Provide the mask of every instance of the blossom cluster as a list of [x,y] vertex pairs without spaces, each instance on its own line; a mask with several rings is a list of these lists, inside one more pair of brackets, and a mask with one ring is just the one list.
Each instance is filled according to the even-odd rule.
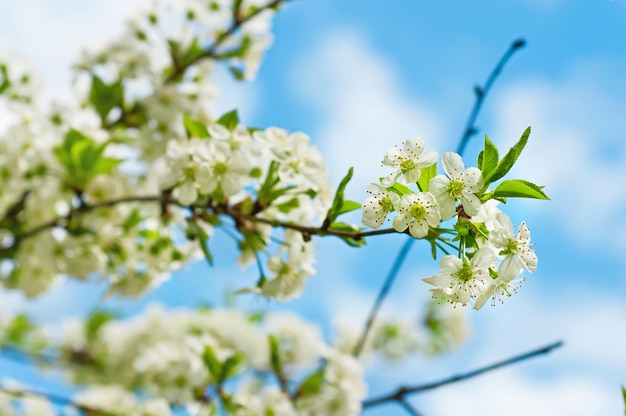
[[[527,181],[517,180],[504,181],[491,192],[488,186],[505,175],[521,152],[529,133],[529,129],[501,161],[490,139],[485,138],[485,149],[479,157],[479,167],[467,167],[459,154],[446,152],[441,159],[444,174],[436,175],[438,154],[431,151],[425,153],[425,142],[419,138],[411,138],[404,142],[402,148],[394,147],[385,154],[382,165],[395,169],[379,182],[369,184],[366,189],[371,195],[362,203],[362,223],[367,226],[378,229],[393,212],[392,226],[398,232],[408,232],[413,238],[426,239],[432,244],[434,256],[438,248],[446,254],[440,261],[440,272],[423,280],[430,285],[433,298],[464,305],[473,300],[475,309],[480,309],[490,298],[492,304],[518,290],[517,278],[523,271],[534,272],[537,266],[537,258],[530,242],[530,230],[523,221],[515,233],[510,218],[497,207],[499,201],[505,202],[507,197],[523,197],[547,199],[541,188]],[[440,224],[453,218],[457,219],[452,229],[443,228]],[[408,185],[416,185],[417,191],[410,189]],[[454,238],[446,238],[445,233],[451,234]],[[456,254],[449,254],[451,248]]]
[[[0,348],[17,346],[51,369],[61,368],[69,381],[78,386],[87,386],[73,397],[72,405],[120,415],[171,416],[175,407],[196,415],[214,415],[225,410],[234,415],[266,414],[285,415],[337,415],[346,416],[359,414],[366,390],[364,365],[371,354],[380,354],[390,360],[397,361],[417,352],[430,353],[436,347],[440,349],[454,348],[465,336],[464,315],[453,309],[437,307],[426,314],[421,337],[415,337],[418,328],[406,322],[381,318],[376,325],[359,360],[352,355],[356,331],[343,322],[331,345],[324,341],[317,327],[290,313],[253,314],[231,309],[168,310],[153,306],[137,316],[124,320],[117,320],[110,314],[98,311],[85,321],[73,319],[46,326],[35,326],[22,315],[2,320],[0,327]],[[30,397],[22,406],[26,410],[16,415],[52,414],[53,404]],[[10,408],[17,398],[0,395],[0,412]],[[27,386],[6,386],[5,391],[28,392]],[[39,413],[27,411],[33,405]]]
[[100,50],[86,52],[77,65],[75,97],[42,110],[36,101],[37,79],[22,61],[9,55],[0,56],[0,99],[14,106],[15,120],[0,136],[0,173],[4,180],[0,193],[0,279],[5,287],[19,289],[32,298],[49,289],[60,277],[108,279],[111,294],[138,296],[161,283],[184,264],[201,256],[213,261],[208,242],[216,226],[232,229],[242,265],[258,264],[260,278],[250,290],[285,301],[302,292],[305,278],[314,274],[312,242],[300,233],[290,229],[277,235],[272,231],[275,221],[304,225],[325,215],[333,195],[322,156],[304,133],[290,133],[280,128],[255,129],[243,127],[234,111],[217,118],[211,109],[216,93],[212,68],[216,62],[224,63],[246,80],[254,76],[263,51],[271,42],[270,21],[281,1],[209,1],[157,2],[128,23],[125,35]]

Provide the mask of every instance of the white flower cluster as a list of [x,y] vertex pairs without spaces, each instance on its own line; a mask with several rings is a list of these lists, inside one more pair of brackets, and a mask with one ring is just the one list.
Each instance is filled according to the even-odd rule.
[[[220,414],[218,409],[227,409],[229,414],[324,415],[346,416],[359,414],[366,390],[362,365],[357,359],[326,344],[315,327],[290,314],[273,314],[261,319],[235,310],[165,310],[153,306],[141,315],[126,321],[107,320],[102,314],[96,314],[87,322],[71,321],[56,327],[44,327],[37,330],[38,334],[47,334],[47,342],[39,347],[43,352],[56,352],[55,368],[60,365],[72,383],[91,386],[75,396],[74,403],[117,415],[169,416],[175,414],[170,408],[185,408],[192,414]],[[0,394],[0,413],[4,403]]]
[[[265,251],[267,262],[256,287],[249,289],[284,301],[301,293],[305,279],[314,273],[312,243],[300,233],[288,230],[277,237],[271,233],[274,220],[303,225],[326,214],[333,193],[321,155],[304,133],[289,133],[279,128],[249,129],[240,124],[235,111],[217,120],[210,109],[215,97],[211,66],[221,60],[249,78],[253,76],[264,49],[270,44],[270,21],[281,1],[261,2],[252,0],[194,1],[156,3],[127,25],[128,33],[99,52],[87,52],[78,66],[77,88],[81,91],[74,102],[55,105],[50,113],[34,107],[35,80],[20,60],[0,55],[0,100],[19,103],[18,118],[0,138],[0,175],[4,179],[0,194],[0,280],[5,287],[21,289],[30,297],[43,293],[62,275],[83,279],[96,276],[110,280],[110,293],[136,297],[168,278],[170,273],[204,251],[209,257],[206,243],[222,216],[232,216],[237,230],[241,264],[260,263],[260,254]],[[183,230],[188,238],[180,238]]]
[[[473,300],[475,309],[479,309],[491,298],[492,304],[517,290],[516,278],[525,270],[531,272],[536,270],[537,258],[531,247],[529,229],[523,221],[515,234],[510,219],[496,207],[497,201],[492,199],[494,193],[489,194],[481,169],[474,167],[466,168],[460,155],[450,152],[443,155],[441,161],[445,175],[436,175],[437,152],[424,152],[425,143],[419,137],[405,141],[402,148],[394,147],[385,154],[382,164],[397,169],[378,183],[372,183],[365,188],[371,195],[362,204],[362,223],[373,228],[379,228],[391,213],[395,213],[392,223],[395,231],[408,233],[415,238],[425,238],[447,254],[440,260],[440,272],[423,280],[434,287],[430,289],[434,298],[464,305]],[[442,237],[443,231],[439,226],[441,222],[449,220],[455,216],[457,220],[453,230],[457,237],[452,241],[458,241],[458,248]],[[458,251],[456,255],[449,254],[440,243],[444,243]],[[417,184],[418,192],[412,190],[405,185]]]

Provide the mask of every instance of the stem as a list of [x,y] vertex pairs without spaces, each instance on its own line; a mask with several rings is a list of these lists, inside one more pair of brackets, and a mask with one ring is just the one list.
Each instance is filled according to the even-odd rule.
[[205,52],[179,66],[177,65],[174,72],[165,80],[165,83],[170,83],[177,79],[182,74],[192,65],[203,59],[209,58],[213,58],[217,56],[217,49],[234,33],[244,24],[252,19],[262,12],[269,9],[276,8],[285,1],[283,0],[275,0],[253,11],[243,19],[238,16],[235,16],[229,28],[217,37],[211,46],[206,49]]
[[524,47],[526,43],[524,39],[518,39],[511,44],[509,48],[501,58],[489,76],[483,87],[477,85],[474,90],[476,97],[474,105],[471,111],[458,147],[457,152],[458,154],[462,155],[469,140],[473,136],[477,133],[475,123],[485,98],[487,95],[496,79],[515,52]]
[[392,393],[363,401],[363,408],[369,408],[390,402],[401,402],[405,400],[405,396],[430,390],[450,384],[469,379],[494,370],[536,357],[550,352],[555,349],[560,348],[563,344],[562,340],[535,350],[530,351],[496,363],[465,373],[454,376],[438,381],[426,384],[411,386],[402,386]]
[[370,312],[364,329],[353,351],[353,355],[357,357],[361,354],[368,335],[372,327],[375,318],[383,302],[392,286],[403,263],[415,239],[409,238],[402,247],[378,295]]

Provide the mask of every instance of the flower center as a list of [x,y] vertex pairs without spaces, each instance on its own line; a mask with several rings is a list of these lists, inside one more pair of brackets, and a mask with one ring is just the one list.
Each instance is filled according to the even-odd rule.
[[228,167],[226,163],[222,162],[217,162],[214,168],[214,170],[217,175],[222,175],[226,173]]
[[466,282],[472,279],[473,277],[473,272],[471,266],[467,265],[464,265],[461,270],[460,270],[452,275],[457,278],[459,280]]
[[415,169],[415,164],[413,160],[409,159],[404,159],[400,164],[400,170],[404,173],[405,173],[413,169]]
[[464,183],[460,181],[455,180],[451,180],[448,186],[448,191],[451,196],[456,199],[460,198],[464,187]]
[[426,214],[426,208],[422,205],[418,203],[416,203],[411,206],[410,211],[411,216],[417,220],[422,220],[425,218]]
[[385,212],[390,212],[394,211],[393,203],[392,202],[391,198],[387,195],[385,195],[379,202],[380,206],[382,207]]

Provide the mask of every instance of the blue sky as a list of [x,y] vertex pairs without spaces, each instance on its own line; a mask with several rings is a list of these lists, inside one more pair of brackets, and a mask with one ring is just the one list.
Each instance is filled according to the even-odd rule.
[[[425,139],[429,148],[443,153],[456,147],[473,100],[472,87],[483,80],[512,41],[523,36],[529,44],[513,58],[494,87],[477,123],[480,134],[466,152],[468,162],[474,160],[484,132],[502,149],[512,144],[529,124],[532,128],[531,140],[513,174],[543,185],[553,201],[510,201],[509,212],[514,222],[528,221],[539,258],[539,271],[529,276],[518,294],[502,305],[469,313],[473,337],[462,348],[436,360],[419,358],[407,365],[387,368],[372,365],[371,394],[386,392],[395,384],[432,381],[562,339],[566,345],[553,354],[415,398],[413,402],[424,415],[562,415],[617,414],[623,411],[618,386],[626,381],[626,222],[622,213],[626,207],[626,43],[626,0],[567,1],[563,0],[513,0],[509,2],[297,0],[275,19],[275,43],[268,53],[256,82],[245,86],[225,82],[219,109],[240,108],[244,123],[263,127],[273,125],[309,133],[326,158],[336,183],[351,165],[357,169],[348,193],[356,200],[364,198],[364,185],[382,174],[379,163],[386,149],[414,135]],[[127,16],[140,1],[102,0],[83,1],[1,0],[0,47],[12,48],[30,60],[47,82],[49,95],[61,98],[70,77],[68,68],[81,47],[102,43],[120,31],[120,17]],[[336,241],[319,241],[318,275],[311,279],[302,298],[283,306],[243,297],[237,302],[248,308],[294,309],[328,329],[331,316],[344,315],[358,324],[364,317],[403,239],[385,236],[356,251]],[[229,240],[216,238],[215,247],[224,246],[217,268],[209,269],[201,264],[175,275],[171,281],[137,304],[115,302],[129,314],[156,300],[174,307],[206,301],[221,303],[226,289],[242,286],[255,278],[253,269],[243,273],[231,264],[235,254],[229,247]],[[428,294],[422,279],[437,269],[423,245],[416,244],[382,313],[392,316],[417,316]],[[66,283],[52,293],[29,305],[17,294],[5,294],[5,309],[29,308],[36,316],[57,317],[79,315],[93,306],[102,290]],[[380,415],[404,414],[391,405],[365,414]],[[14,372],[16,367],[0,363],[0,372]]]

